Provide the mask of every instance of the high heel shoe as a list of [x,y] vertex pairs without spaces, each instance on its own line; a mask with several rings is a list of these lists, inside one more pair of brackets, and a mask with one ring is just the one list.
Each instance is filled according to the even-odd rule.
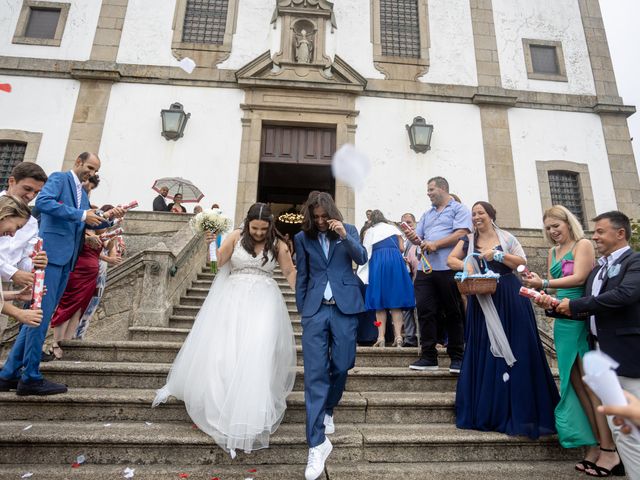
[[[624,465],[621,459],[620,459],[619,463],[610,469],[605,468],[600,466],[596,464],[587,468],[597,473],[594,474],[590,473],[587,471],[585,471],[586,475],[594,477],[624,476],[626,474]],[[606,452],[617,452],[617,449],[607,449],[600,447],[600,450]]]
[[384,337],[379,337],[375,343],[374,342],[373,347],[379,347],[384,348],[385,346],[385,341]]
[[395,338],[392,346],[395,347],[402,347],[404,342],[402,336],[396,336]]

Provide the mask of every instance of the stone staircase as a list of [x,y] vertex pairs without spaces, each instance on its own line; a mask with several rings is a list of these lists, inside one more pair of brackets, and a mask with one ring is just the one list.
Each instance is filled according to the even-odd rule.
[[[121,479],[126,467],[135,468],[135,479],[191,478],[196,479],[302,479],[307,456],[304,429],[303,373],[300,342],[301,322],[295,308],[294,296],[281,275],[276,277],[289,307],[298,346],[298,368],[296,382],[283,423],[271,439],[271,448],[230,458],[192,424],[181,402],[172,400],[156,409],[149,408],[157,387],[162,386],[174,358],[207,293],[214,275],[202,271],[175,308],[168,327],[130,327],[130,341],[75,341],[64,343],[65,359],[41,365],[45,377],[67,383],[71,388],[67,394],[48,397],[17,397],[14,392],[0,394],[0,479],[18,478],[31,471],[34,479]],[[572,461],[579,459],[581,452],[562,450],[554,437],[534,441],[493,433],[459,430],[454,425],[454,401],[456,377],[443,368],[436,372],[415,372],[406,368],[418,355],[417,348],[381,349],[358,347],[356,365],[350,374],[343,400],[335,413],[336,433],[330,437],[335,447],[326,467],[326,479],[455,479],[483,477],[484,479],[575,478]],[[80,454],[87,460],[78,468],[71,467]],[[448,367],[447,357],[440,354],[440,367]]]

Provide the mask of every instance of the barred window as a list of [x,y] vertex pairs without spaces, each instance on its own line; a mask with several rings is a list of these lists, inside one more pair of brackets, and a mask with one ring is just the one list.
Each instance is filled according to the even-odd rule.
[[0,190],[5,190],[8,185],[8,179],[13,168],[24,159],[27,144],[22,142],[0,141]]
[[578,173],[566,171],[549,171],[548,173],[552,204],[557,205],[563,205],[575,215],[583,226],[585,225],[584,216],[584,211],[582,197]]
[[420,58],[420,31],[418,9],[418,0],[380,0],[380,24],[382,55],[387,56],[410,57]]
[[25,34],[26,37],[51,39],[54,39],[62,9],[50,8],[35,8],[31,7],[29,17],[27,24]]
[[182,41],[191,43],[214,44],[223,44],[227,20],[228,6],[228,0],[187,0],[184,20]]
[[560,73],[556,46],[534,45],[530,45],[531,60],[534,73],[553,74],[558,74]]

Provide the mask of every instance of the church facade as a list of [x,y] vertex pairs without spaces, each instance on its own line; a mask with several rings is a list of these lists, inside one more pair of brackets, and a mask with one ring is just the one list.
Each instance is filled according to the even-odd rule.
[[[11,84],[10,92],[0,91],[0,164],[2,182],[15,161],[37,161],[48,172],[69,168],[79,152],[97,151],[102,161],[100,186],[92,194],[93,203],[123,203],[135,198],[151,209],[153,179],[172,176],[188,178],[204,192],[203,207],[216,203],[238,222],[254,201],[269,201],[282,211],[300,204],[310,189],[331,190],[348,221],[362,224],[365,209],[381,209],[389,219],[398,220],[404,212],[419,214],[427,208],[426,180],[443,175],[465,204],[487,199],[497,207],[499,224],[508,228],[541,228],[543,210],[553,203],[567,204],[588,226],[590,217],[617,208],[636,218],[640,217],[640,186],[626,119],[636,111],[619,97],[598,0],[335,0],[90,0],[82,1],[0,0],[0,83]],[[344,143],[351,143],[371,160],[372,169],[362,188],[355,192],[331,176],[331,155]],[[177,103],[189,115],[182,137],[172,141],[162,137],[161,111]],[[408,131],[423,122],[434,127],[428,147],[412,146]],[[180,67],[179,60],[192,59],[197,67],[190,73]]]

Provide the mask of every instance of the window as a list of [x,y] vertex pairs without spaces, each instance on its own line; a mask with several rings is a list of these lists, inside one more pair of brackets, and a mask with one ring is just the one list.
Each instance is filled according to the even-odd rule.
[[69,10],[71,4],[54,2],[30,0],[24,0],[13,39],[13,43],[27,44],[49,46],[60,46]]
[[374,64],[377,69],[384,74],[386,79],[414,81],[427,72],[429,65],[429,31],[428,0],[371,0],[372,30],[371,28]]
[[552,205],[563,205],[573,213],[579,220],[582,225],[585,225],[585,218],[581,191],[579,174],[574,172],[566,171],[549,171],[548,174]]
[[24,160],[27,144],[22,142],[4,141],[0,141],[0,190],[5,190],[8,185],[8,179],[13,168]]
[[380,27],[381,35],[382,55],[387,56],[410,57],[420,58],[420,30],[417,0],[380,0]]
[[567,81],[564,58],[562,47],[562,43],[558,41],[534,40],[524,39],[523,42],[525,61],[528,78],[536,80]]
[[182,42],[213,44],[223,44],[227,20],[228,8],[228,0],[187,0],[183,29]]

